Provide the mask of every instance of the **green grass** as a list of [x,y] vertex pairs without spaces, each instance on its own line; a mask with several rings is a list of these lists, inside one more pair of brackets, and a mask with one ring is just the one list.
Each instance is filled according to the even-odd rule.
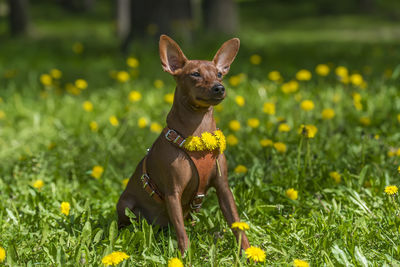
[[[229,93],[221,111],[215,113],[226,136],[233,134],[240,140],[238,144],[227,148],[226,154],[230,171],[230,182],[242,220],[249,223],[248,237],[252,245],[262,248],[267,253],[266,262],[257,266],[290,266],[294,259],[304,259],[313,266],[329,265],[380,266],[396,266],[400,264],[400,213],[398,196],[391,198],[384,193],[385,185],[399,185],[400,156],[389,157],[388,152],[400,147],[399,122],[396,115],[400,114],[399,65],[399,40],[395,38],[382,42],[377,39],[380,31],[365,27],[370,34],[365,39],[347,40],[332,22],[314,19],[314,24],[321,23],[332,36],[319,39],[311,31],[309,21],[277,26],[270,38],[267,31],[246,31],[256,24],[244,24],[241,33],[242,47],[226,81]],[[103,256],[113,251],[124,251],[131,257],[120,266],[164,266],[170,258],[178,256],[176,238],[173,228],[163,232],[142,222],[117,232],[115,206],[123,187],[122,180],[130,175],[158,134],[137,126],[139,117],[164,125],[170,104],[164,102],[164,95],[173,92],[175,82],[161,70],[155,42],[133,45],[132,54],[140,60],[139,75],[123,85],[108,76],[111,70],[127,70],[123,56],[117,56],[117,46],[103,23],[88,36],[83,33],[93,26],[85,26],[76,33],[69,28],[65,19],[60,19],[59,28],[44,21],[36,21],[37,32],[44,32],[41,36],[16,40],[4,40],[0,54],[0,109],[6,115],[0,122],[0,245],[8,251],[4,264],[11,266],[99,266]],[[235,261],[236,242],[219,209],[215,193],[211,189],[200,213],[195,215],[196,225],[186,227],[192,246],[183,260],[186,266],[231,266]],[[267,79],[270,70],[279,70],[286,81],[294,79],[297,71],[303,68],[309,69],[313,76],[310,81],[300,82],[299,91],[293,94],[283,94],[281,85]],[[198,43],[181,45],[189,58],[211,58],[221,42],[208,40],[208,44]],[[333,72],[337,65],[344,65],[353,73],[360,72],[368,85],[366,89],[340,82]],[[52,67],[64,72],[58,86],[46,89],[39,82],[39,75],[49,72]],[[65,83],[73,82],[78,78],[84,78],[90,85],[77,96],[65,92]],[[314,139],[306,139],[297,133],[301,124],[313,124],[319,129]],[[287,153],[279,153],[272,147],[262,147],[258,141],[266,138],[287,144]],[[326,77],[320,77],[313,70],[319,63],[331,63],[331,73]],[[269,115],[262,112],[264,102],[276,101],[276,115]],[[248,75],[237,87],[229,85],[229,77],[241,73]],[[300,101],[311,98],[315,105],[314,110],[307,112],[300,109]],[[98,181],[89,175],[94,165],[103,166],[105,171]],[[336,115],[332,120],[323,120],[320,112],[325,108],[334,108]],[[364,109],[358,111],[353,104],[352,93],[360,93]],[[70,48],[76,41],[83,42],[85,49],[81,55],[74,54]],[[142,93],[142,100],[133,104],[127,97],[133,89]],[[363,19],[355,18],[337,27],[355,29]],[[278,132],[280,116],[292,127],[288,133]],[[64,200],[72,204],[69,216],[61,214],[60,205]],[[243,127],[236,133],[229,129],[229,121],[238,119]],[[248,57],[256,52],[262,57],[261,65],[251,65]],[[298,200],[291,200],[284,194],[289,187],[298,190]],[[254,129],[246,125],[249,118],[259,118],[260,126]],[[86,100],[93,102],[94,110],[87,113],[81,106]],[[247,167],[247,173],[239,174],[232,172],[239,163]],[[341,182],[337,184],[328,174],[333,171],[341,173]],[[246,104],[241,108],[234,102],[237,95],[245,97]],[[116,128],[108,121],[111,115],[117,116],[120,123]],[[39,178],[45,182],[40,191],[31,185]],[[162,88],[154,88],[154,79],[162,79],[166,85]],[[96,121],[100,127],[97,132],[90,131],[90,121]],[[369,117],[372,123],[367,126],[360,123],[360,117]],[[292,35],[293,31],[305,33],[301,41]],[[12,78],[2,77],[11,70],[17,73]],[[252,266],[242,257],[240,264]],[[389,69],[393,71],[392,76],[384,75]],[[396,27],[384,21],[384,27]],[[63,40],[63,30],[70,37]],[[75,23],[85,19],[77,17]],[[309,37],[315,41],[304,42]]]

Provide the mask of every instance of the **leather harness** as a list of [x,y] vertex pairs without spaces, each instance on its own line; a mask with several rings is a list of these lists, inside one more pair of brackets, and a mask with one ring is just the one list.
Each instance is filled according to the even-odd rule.
[[[173,145],[181,149],[185,152],[195,165],[198,176],[199,181],[198,185],[197,192],[192,198],[190,204],[190,208],[194,211],[198,212],[202,205],[203,200],[205,196],[207,187],[208,181],[211,175],[212,167],[216,162],[219,151],[189,151],[184,148],[184,144],[186,139],[176,131],[167,127],[165,127],[162,132],[167,141],[168,141]],[[149,194],[149,196],[159,203],[163,203],[164,199],[163,193],[159,190],[154,182],[150,178],[147,171],[146,163],[147,155],[143,158],[142,167],[142,172],[141,181],[143,185],[144,190]]]

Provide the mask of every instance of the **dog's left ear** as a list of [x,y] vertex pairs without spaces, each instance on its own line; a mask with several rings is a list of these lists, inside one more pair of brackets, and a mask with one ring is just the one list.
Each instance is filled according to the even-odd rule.
[[225,42],[217,52],[213,60],[214,63],[222,74],[225,75],[229,72],[230,66],[237,54],[240,46],[240,41],[238,38],[234,38]]
[[159,43],[159,52],[162,65],[164,71],[168,72],[173,75],[178,74],[179,70],[182,69],[188,60],[183,53],[179,46],[176,42],[166,35],[161,35]]

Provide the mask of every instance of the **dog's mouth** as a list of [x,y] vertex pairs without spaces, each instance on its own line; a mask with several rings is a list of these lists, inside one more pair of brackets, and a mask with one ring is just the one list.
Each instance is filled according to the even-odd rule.
[[225,97],[224,97],[220,96],[222,97],[217,97],[206,99],[198,97],[197,96],[196,100],[206,104],[213,105],[217,105],[223,101]]

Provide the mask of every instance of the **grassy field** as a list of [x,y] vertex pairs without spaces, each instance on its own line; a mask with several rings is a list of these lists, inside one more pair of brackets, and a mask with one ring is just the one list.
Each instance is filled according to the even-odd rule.
[[[240,264],[244,266],[291,266],[296,258],[306,261],[312,266],[400,266],[400,211],[398,194],[390,195],[384,192],[387,185],[400,185],[400,95],[399,84],[400,72],[399,27],[377,17],[373,24],[366,23],[372,18],[354,17],[334,17],[327,19],[298,19],[280,24],[244,23],[241,30],[242,48],[225,81],[229,97],[216,108],[215,116],[228,141],[227,155],[230,172],[230,182],[242,220],[251,225],[247,233],[251,244],[266,251],[266,262],[256,264],[247,262],[243,254]],[[15,40],[1,38],[0,63],[0,245],[6,251],[5,266],[100,266],[102,258],[113,251],[123,251],[130,256],[120,266],[165,266],[170,258],[179,257],[174,229],[163,232],[142,222],[117,232],[115,206],[126,180],[164,126],[175,81],[162,71],[158,57],[156,41],[133,45],[129,62],[117,53],[117,45],[107,22],[77,16],[70,25],[66,15],[49,12],[53,15],[46,21],[36,20],[34,37]],[[210,191],[200,213],[195,215],[196,225],[186,227],[192,246],[182,261],[186,266],[232,266],[236,260],[236,242],[219,209],[215,192]],[[202,42],[181,44],[188,58],[211,59],[223,40],[209,39]],[[70,208],[68,215],[61,213],[61,202],[69,202]],[[313,30],[314,25],[321,25],[318,31]]]

